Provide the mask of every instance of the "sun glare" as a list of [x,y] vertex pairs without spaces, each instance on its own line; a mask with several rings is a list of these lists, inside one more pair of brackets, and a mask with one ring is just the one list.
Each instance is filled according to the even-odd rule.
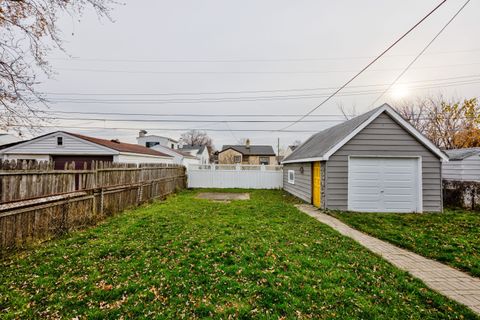
[[391,97],[397,100],[402,99],[408,96],[409,94],[409,89],[407,86],[403,85],[395,85],[391,90]]

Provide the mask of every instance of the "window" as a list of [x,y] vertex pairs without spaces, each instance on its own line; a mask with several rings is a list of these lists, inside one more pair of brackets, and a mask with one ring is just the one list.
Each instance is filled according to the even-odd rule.
[[146,143],[146,147],[149,148],[153,147],[154,146],[159,145],[159,142],[155,142],[147,141]]
[[295,178],[295,171],[293,170],[288,170],[288,183],[293,184],[294,184]]
[[260,164],[263,165],[269,165],[269,157],[260,157],[259,160]]
[[175,149],[173,142],[171,145],[171,149]]
[[239,155],[235,155],[234,158],[234,163],[241,163],[242,159],[243,158]]
[[63,146],[63,137],[57,137],[57,146]]

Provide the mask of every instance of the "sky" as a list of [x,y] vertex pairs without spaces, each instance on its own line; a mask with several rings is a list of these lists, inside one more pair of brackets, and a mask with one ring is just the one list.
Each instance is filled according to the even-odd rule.
[[[456,19],[401,79],[396,87],[372,105],[381,93],[437,33],[465,1],[449,0],[423,24],[337,96],[321,107],[303,122],[290,126],[289,132],[275,131],[287,126],[309,111],[356,73],[434,7],[440,1],[386,1],[382,0],[346,1],[293,1],[275,0],[253,1],[187,0],[167,1],[127,0],[124,4],[114,6],[111,15],[114,21],[100,18],[90,9],[79,20],[66,15],[59,20],[59,28],[62,32],[66,53],[56,50],[51,52],[49,59],[56,74],[50,78],[43,78],[39,88],[50,99],[51,126],[42,131],[65,130],[108,139],[117,138],[125,142],[134,142],[139,130],[146,129],[148,133],[179,138],[181,133],[191,129],[206,129],[218,149],[224,144],[234,144],[242,138],[249,138],[252,144],[271,144],[276,150],[278,138],[283,148],[296,140],[305,140],[313,133],[343,121],[340,105],[349,113],[362,113],[385,102],[395,103],[402,99],[441,94],[447,97],[468,98],[478,96],[480,91],[480,53],[478,13],[480,9],[480,1],[473,0]],[[258,121],[246,123],[242,120]]]

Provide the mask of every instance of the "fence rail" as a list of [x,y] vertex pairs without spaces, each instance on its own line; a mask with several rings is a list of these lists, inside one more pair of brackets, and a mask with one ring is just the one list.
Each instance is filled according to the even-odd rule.
[[189,188],[241,188],[264,189],[275,189],[282,188],[283,184],[283,175],[282,166],[250,165],[242,165],[238,164],[226,165],[211,164],[211,165],[196,165],[189,165],[188,174],[188,184]]
[[8,249],[36,241],[50,238],[77,228],[93,225],[106,217],[155,198],[161,198],[186,186],[185,166],[164,164],[145,164],[141,165],[97,162],[92,163],[91,170],[74,170],[75,164],[69,164],[65,170],[54,170],[52,164],[47,163],[7,162],[0,162],[0,249]]

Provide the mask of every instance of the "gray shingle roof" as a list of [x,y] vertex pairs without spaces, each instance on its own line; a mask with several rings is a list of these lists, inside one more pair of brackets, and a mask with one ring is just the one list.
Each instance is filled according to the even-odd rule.
[[203,152],[206,147],[206,145],[185,145],[178,149],[181,151],[188,151],[198,149],[197,154],[202,154]]
[[225,150],[230,148],[235,150],[243,154],[244,155],[250,155],[269,156],[275,156],[275,153],[272,147],[273,146],[263,145],[250,145],[248,148],[244,145],[224,145],[221,152]]
[[450,160],[455,161],[462,160],[468,157],[476,155],[480,155],[480,148],[462,148],[464,149],[460,149],[444,150],[444,151],[449,157]]
[[310,137],[309,139],[299,146],[287,157],[283,161],[297,160],[311,158],[316,158],[324,156],[328,151],[351,133],[358,127],[372,116],[381,106],[361,115],[334,126],[319,132]]

